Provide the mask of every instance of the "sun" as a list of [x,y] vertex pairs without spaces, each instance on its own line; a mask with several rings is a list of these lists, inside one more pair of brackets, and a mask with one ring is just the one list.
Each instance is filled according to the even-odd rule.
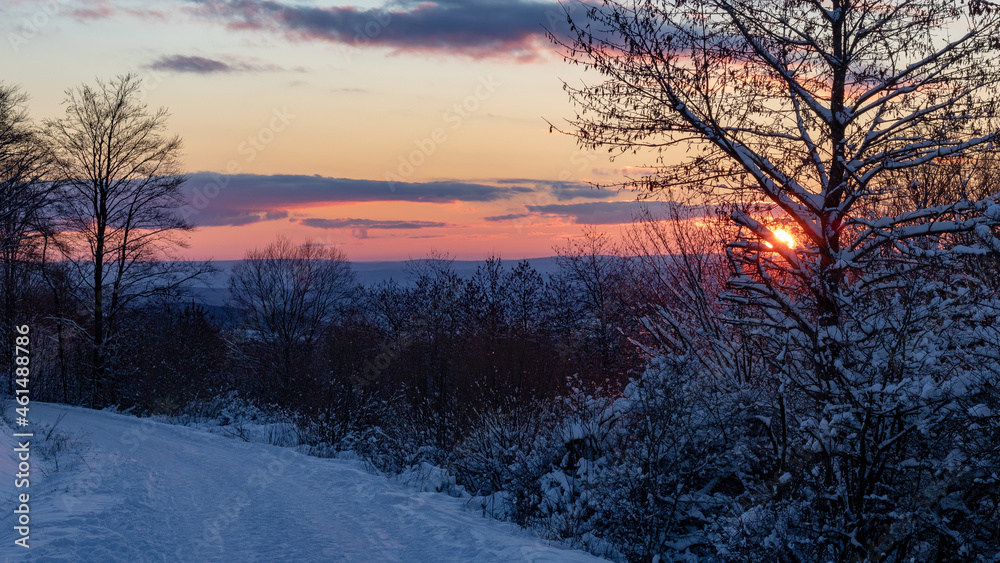
[[[778,229],[772,231],[775,237],[782,242],[791,249],[793,249],[796,247],[796,243],[794,237],[785,230]],[[768,248],[773,248],[772,244],[768,242],[764,242]]]
[[777,239],[783,242],[790,248],[795,248],[796,244],[794,237],[785,230],[777,230],[773,232]]

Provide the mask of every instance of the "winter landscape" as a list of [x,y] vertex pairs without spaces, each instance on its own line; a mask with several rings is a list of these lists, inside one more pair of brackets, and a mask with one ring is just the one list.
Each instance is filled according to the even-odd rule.
[[0,60],[0,181],[0,520],[4,561],[1000,562],[1000,66],[1000,4],[985,0],[357,0],[350,5],[287,0],[7,1],[0,8],[8,52]]

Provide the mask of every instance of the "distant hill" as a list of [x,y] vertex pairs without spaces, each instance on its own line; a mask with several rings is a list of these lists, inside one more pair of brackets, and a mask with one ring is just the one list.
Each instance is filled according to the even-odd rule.
[[[392,279],[404,286],[411,282],[408,264],[421,261],[362,261],[352,262],[352,267],[360,284],[368,286]],[[227,287],[230,273],[234,265],[240,262],[239,260],[223,260],[211,262],[219,271],[191,289],[191,296],[198,303],[212,307],[224,306],[229,296]],[[545,278],[558,270],[556,256],[528,259],[529,264]],[[457,275],[463,278],[471,276],[484,261],[466,261],[454,260],[452,266]],[[509,268],[515,266],[520,260],[506,260],[502,263]]]

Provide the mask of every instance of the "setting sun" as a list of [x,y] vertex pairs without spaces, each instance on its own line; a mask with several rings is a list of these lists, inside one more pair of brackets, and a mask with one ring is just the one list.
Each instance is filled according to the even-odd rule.
[[[772,231],[776,238],[784,243],[790,248],[794,249],[796,245],[794,237],[786,231],[781,229]],[[766,242],[765,243],[768,248],[773,248],[773,244]]]

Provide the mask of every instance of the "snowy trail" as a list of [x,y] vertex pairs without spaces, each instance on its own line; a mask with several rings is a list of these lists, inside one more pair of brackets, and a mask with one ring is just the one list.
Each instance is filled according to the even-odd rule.
[[[496,561],[568,562],[601,561],[584,553],[550,546],[511,525],[489,521],[462,509],[463,501],[440,494],[412,492],[353,466],[350,462],[312,458],[282,448],[242,442],[188,428],[73,407],[32,403],[31,420],[52,424],[63,414],[59,428],[87,437],[90,449],[74,467],[42,478],[31,476],[31,549],[15,546],[13,506],[5,501],[0,518],[6,539],[0,547],[0,559],[15,561],[323,561],[433,562]],[[13,498],[13,443],[9,430],[1,441],[2,500]]]

